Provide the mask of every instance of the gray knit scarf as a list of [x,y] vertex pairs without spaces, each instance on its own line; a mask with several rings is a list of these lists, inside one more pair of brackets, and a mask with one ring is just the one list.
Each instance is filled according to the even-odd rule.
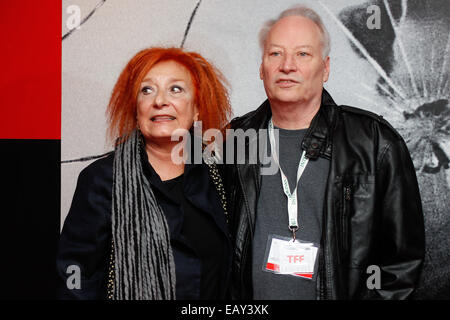
[[113,299],[129,299],[133,300],[152,299],[160,300],[175,299],[175,266],[170,241],[169,228],[163,212],[159,205],[153,193],[149,182],[143,172],[140,149],[143,142],[140,131],[135,130],[128,140],[116,146],[113,170],[112,219],[112,235],[114,259],[114,278]]

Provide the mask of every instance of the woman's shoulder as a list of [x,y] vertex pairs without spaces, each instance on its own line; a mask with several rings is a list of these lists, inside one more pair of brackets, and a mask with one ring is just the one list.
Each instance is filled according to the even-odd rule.
[[111,151],[106,154],[100,158],[94,161],[88,165],[83,169],[82,170],[80,174],[88,175],[95,174],[103,173],[108,174],[111,170],[111,175],[112,173],[114,158],[114,151]]
[[91,187],[101,182],[111,182],[112,184],[113,175],[114,151],[113,151],[106,154],[101,158],[94,161],[84,168],[80,173],[78,179],[78,184],[90,185]]
[[80,225],[79,221],[90,221],[91,225],[95,221],[97,221],[93,224],[97,224],[110,214],[111,206],[113,182],[113,171],[114,153],[109,153],[103,157],[94,161],[86,167],[80,172],[70,208],[66,221],[73,225]]

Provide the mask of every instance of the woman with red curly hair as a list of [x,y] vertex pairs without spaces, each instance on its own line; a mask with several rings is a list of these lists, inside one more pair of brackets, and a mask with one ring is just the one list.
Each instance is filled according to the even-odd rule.
[[[199,54],[175,48],[150,48],[136,53],[122,72],[113,90],[107,111],[109,122],[108,137],[115,142],[115,151],[92,163],[80,173],[72,204],[62,231],[57,261],[58,273],[61,281],[60,297],[71,299],[222,299],[226,296],[231,260],[231,246],[226,220],[226,201],[220,176],[214,163],[210,161],[194,163],[175,161],[175,154],[186,160],[193,152],[186,142],[202,138],[193,134],[194,122],[201,121],[203,131],[214,128],[223,131],[231,114],[228,96],[221,73]],[[182,149],[176,149],[180,142],[172,137],[180,130],[186,133],[181,141]],[[76,281],[69,269],[79,272],[80,280]]]

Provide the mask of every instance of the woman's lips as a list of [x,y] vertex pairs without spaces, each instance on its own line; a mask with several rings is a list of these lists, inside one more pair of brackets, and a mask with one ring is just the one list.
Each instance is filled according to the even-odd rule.
[[161,115],[159,116],[155,116],[150,119],[151,121],[156,122],[163,122],[175,120],[175,117],[166,115]]

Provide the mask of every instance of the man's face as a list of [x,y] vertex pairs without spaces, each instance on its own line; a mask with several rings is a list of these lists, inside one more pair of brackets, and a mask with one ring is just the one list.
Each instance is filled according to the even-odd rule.
[[263,81],[266,93],[271,103],[291,104],[302,103],[307,103],[313,99],[321,96],[323,85],[328,79],[329,71],[329,56],[324,60],[322,56],[321,35],[320,30],[314,22],[309,19],[297,16],[288,16],[278,21],[270,30],[266,40],[262,62],[260,68],[260,77]]

